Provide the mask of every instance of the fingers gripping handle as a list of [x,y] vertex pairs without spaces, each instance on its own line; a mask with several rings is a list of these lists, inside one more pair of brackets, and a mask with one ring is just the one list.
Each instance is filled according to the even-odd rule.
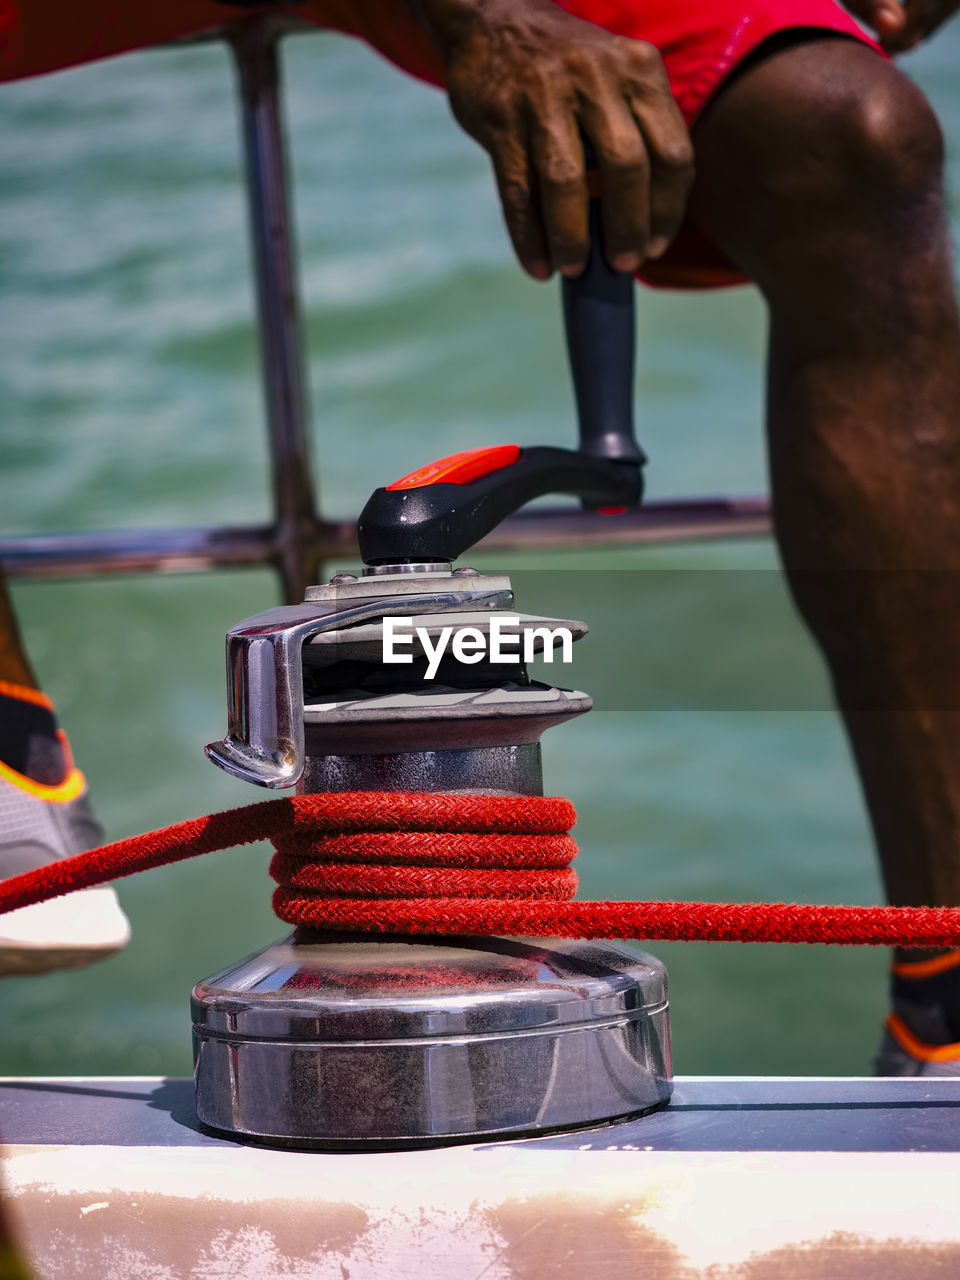
[[634,437],[633,400],[635,329],[634,281],[631,275],[613,271],[604,257],[599,199],[593,198],[589,205],[590,253],[587,268],[577,277],[562,280],[562,293],[568,355],[576,398],[580,435],[580,452],[596,458],[640,464],[646,459]]

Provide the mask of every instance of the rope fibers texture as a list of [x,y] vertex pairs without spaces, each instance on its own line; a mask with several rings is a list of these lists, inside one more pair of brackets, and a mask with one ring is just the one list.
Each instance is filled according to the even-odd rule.
[[288,923],[341,931],[652,939],[954,947],[960,945],[960,908],[680,902],[577,902],[573,861],[577,848],[568,831],[576,819],[572,804],[563,798],[365,792],[309,795],[278,799],[193,819],[97,848],[0,882],[0,914],[147,869],[269,838],[276,849],[269,871],[278,884],[272,901],[277,915]]

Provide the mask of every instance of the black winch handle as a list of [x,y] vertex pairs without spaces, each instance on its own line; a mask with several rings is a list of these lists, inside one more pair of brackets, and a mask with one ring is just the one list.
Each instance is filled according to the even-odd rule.
[[633,436],[634,284],[632,276],[614,271],[604,257],[599,198],[591,198],[589,211],[591,242],[588,264],[579,277],[563,280],[562,291],[568,353],[578,409],[580,444],[578,451],[546,447],[520,448],[514,445],[474,450],[429,464],[387,487],[374,491],[358,520],[359,547],[365,564],[451,562],[524,504],[547,494],[566,494],[579,498],[586,508],[612,513],[638,506],[643,494],[642,467],[646,458]]
[[367,565],[453,561],[524,504],[547,494],[566,494],[580,498],[586,507],[617,512],[637,506],[642,496],[641,468],[558,448],[506,445],[469,451],[435,462],[372,494],[358,519],[358,539],[362,558]]

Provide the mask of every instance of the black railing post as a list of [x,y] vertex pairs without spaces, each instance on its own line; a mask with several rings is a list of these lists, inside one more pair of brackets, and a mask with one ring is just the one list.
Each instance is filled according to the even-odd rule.
[[227,30],[237,69],[251,237],[276,526],[276,561],[287,602],[301,601],[305,587],[318,579],[320,567],[318,522],[310,466],[307,403],[297,296],[295,239],[291,213],[280,91],[278,44],[283,28],[268,16],[236,24]]

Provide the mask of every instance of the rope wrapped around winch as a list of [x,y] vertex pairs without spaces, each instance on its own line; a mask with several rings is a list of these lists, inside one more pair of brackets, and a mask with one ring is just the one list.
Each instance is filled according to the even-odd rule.
[[597,938],[898,945],[904,947],[954,947],[960,945],[960,907],[833,906],[777,903],[621,902],[576,902],[576,876],[570,865],[578,850],[568,831],[575,821],[574,807],[566,799],[550,797],[416,793],[353,792],[294,796],[216,813],[108,844],[0,882],[0,913],[176,861],[269,838],[276,847],[270,870],[278,885],[272,902],[277,915],[288,923],[338,931]]

